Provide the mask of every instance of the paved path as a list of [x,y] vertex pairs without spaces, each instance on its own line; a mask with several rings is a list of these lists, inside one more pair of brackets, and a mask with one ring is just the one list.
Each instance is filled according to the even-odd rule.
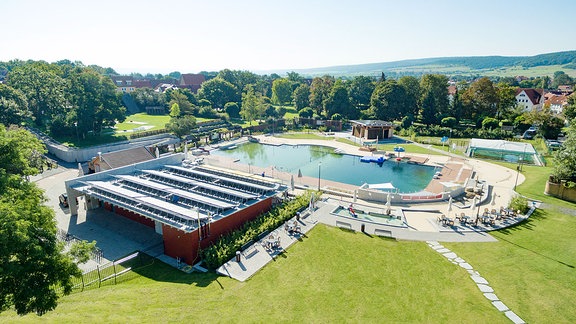
[[526,323],[522,319],[505,305],[497,296],[487,280],[481,276],[479,272],[475,270],[471,265],[461,258],[455,253],[446,248],[436,241],[428,241],[427,243],[432,249],[441,254],[454,264],[459,266],[466,270],[470,274],[470,278],[474,281],[478,288],[488,300],[490,300],[493,306],[499,311],[504,313],[513,323],[517,324]]

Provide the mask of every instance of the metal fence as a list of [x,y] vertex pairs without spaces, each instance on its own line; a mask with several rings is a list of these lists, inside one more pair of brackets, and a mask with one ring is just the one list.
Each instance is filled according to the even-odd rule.
[[83,291],[86,289],[98,288],[104,285],[113,285],[133,278],[133,270],[149,264],[153,263],[153,258],[144,253],[138,251],[120,259],[109,262],[103,265],[97,265],[96,267],[84,272],[81,277],[73,278],[73,291]]
[[[81,242],[82,240],[74,235],[70,234],[65,231],[61,229],[58,229],[57,234],[57,238],[65,243],[66,247],[68,247],[72,244],[76,242]],[[103,251],[96,247],[90,252],[90,259],[96,262],[97,263],[101,263],[101,262],[103,258]]]

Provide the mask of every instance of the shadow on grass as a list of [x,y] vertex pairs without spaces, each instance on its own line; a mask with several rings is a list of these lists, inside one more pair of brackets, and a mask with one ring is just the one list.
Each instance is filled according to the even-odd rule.
[[499,230],[496,232],[506,235],[510,235],[514,232],[518,230],[529,230],[533,231],[536,226],[537,226],[537,222],[546,219],[544,213],[540,210],[536,209],[529,218],[520,222],[505,228]]
[[[189,274],[181,271],[173,267],[166,264],[158,259],[154,259],[150,264],[131,270],[134,272],[143,277],[156,281],[186,284],[201,287],[206,287],[215,281],[218,281],[219,275],[214,272],[201,273],[197,272],[193,272]],[[221,288],[223,289],[223,285],[218,282]]]

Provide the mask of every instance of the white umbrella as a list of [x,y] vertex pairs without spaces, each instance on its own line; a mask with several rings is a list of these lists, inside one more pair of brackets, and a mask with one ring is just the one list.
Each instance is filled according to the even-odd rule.
[[450,195],[448,203],[447,214],[451,214],[450,213],[452,210],[453,199]]
[[386,201],[387,213],[389,214],[391,210],[391,196],[389,192],[387,195],[387,203]]
[[185,142],[184,145],[184,151],[185,159],[187,158],[188,154],[188,149],[187,142]]
[[159,158],[160,153],[159,155],[159,149],[157,146],[155,149],[155,157],[158,158]]
[[495,199],[496,201],[496,194],[494,191],[493,197],[491,203],[492,206],[495,206],[496,204]]
[[298,177],[301,178],[302,176],[301,170],[299,168],[298,173]]
[[82,166],[80,162],[78,164],[78,176],[83,176],[84,174]]
[[291,190],[294,191],[295,187],[293,174],[292,176],[291,174],[291,180],[290,184],[291,186]]
[[357,190],[354,190],[353,197],[353,202],[356,202],[357,200]]

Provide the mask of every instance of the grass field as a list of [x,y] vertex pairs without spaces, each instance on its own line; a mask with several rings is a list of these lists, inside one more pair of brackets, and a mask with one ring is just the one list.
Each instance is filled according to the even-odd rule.
[[[528,179],[517,189],[520,193],[530,198],[543,201],[546,209],[539,209],[527,222],[512,228],[492,233],[500,242],[484,244],[478,243],[453,243],[445,245],[469,262],[487,279],[503,301],[526,321],[533,323],[570,323],[576,321],[576,310],[572,302],[576,293],[576,249],[574,249],[576,228],[575,204],[544,195],[544,185],[550,172],[550,168],[531,166],[523,166]],[[566,210],[572,210],[572,215],[568,214]]]
[[[476,322],[506,323],[507,319],[495,310],[479,291],[465,270],[449,262],[422,242],[401,242],[353,233],[319,224],[301,243],[295,245],[245,283],[212,274],[183,274],[161,263],[139,270],[140,277],[116,286],[110,286],[64,297],[57,309],[41,318],[50,322],[145,322],[319,322],[323,323],[344,322],[470,322],[471,318]],[[38,321],[34,314],[17,319],[23,322]],[[14,313],[0,316],[0,321],[16,320]]]

